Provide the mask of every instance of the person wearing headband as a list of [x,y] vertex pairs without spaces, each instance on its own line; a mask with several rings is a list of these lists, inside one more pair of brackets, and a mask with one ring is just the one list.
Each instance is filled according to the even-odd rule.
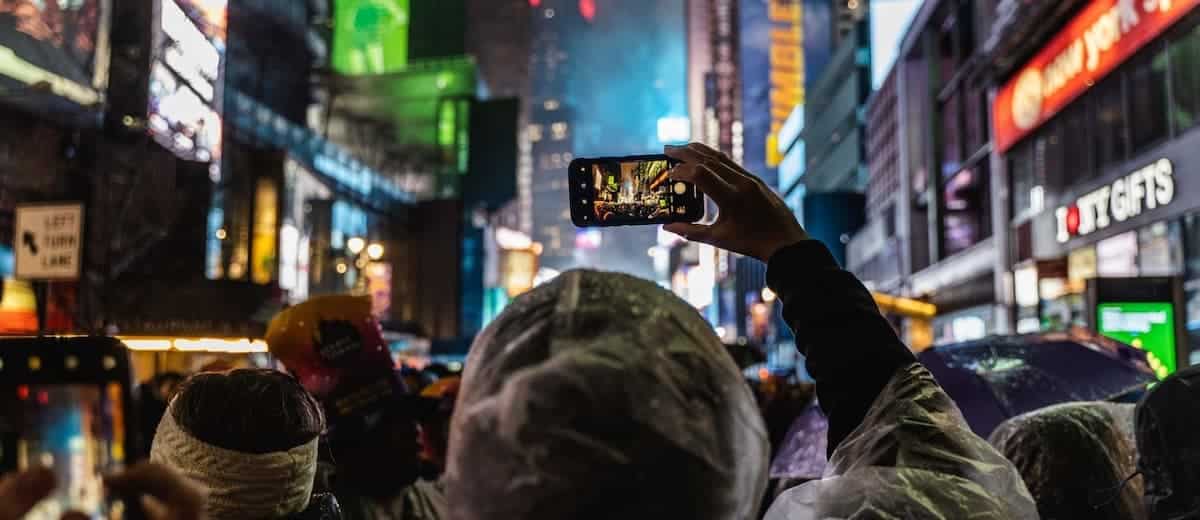
[[152,443],[150,461],[172,468],[205,490],[204,513],[209,520],[242,519],[306,519],[337,520],[341,515],[335,500],[329,495],[312,495],[317,467],[317,442],[325,426],[323,410],[318,402],[291,376],[278,371],[261,369],[240,369],[221,373],[200,373],[185,381],[160,421]]

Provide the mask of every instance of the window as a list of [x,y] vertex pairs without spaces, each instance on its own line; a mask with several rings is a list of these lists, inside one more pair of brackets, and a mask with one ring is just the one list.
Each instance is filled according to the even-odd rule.
[[961,102],[960,92],[956,92],[942,105],[941,116],[942,126],[941,130],[942,150],[941,174],[943,179],[947,179],[958,171],[963,161],[962,145]]
[[964,113],[966,137],[965,141],[965,156],[970,157],[980,150],[988,140],[989,132],[987,128],[987,114],[988,108],[986,92],[978,86],[972,86],[967,92],[963,109]]
[[1032,141],[1027,141],[1014,148],[1008,154],[1011,189],[1012,217],[1016,219],[1026,215],[1032,207],[1032,199],[1031,195],[1033,187],[1040,184],[1036,177],[1032,159]]
[[991,234],[990,182],[986,161],[982,161],[976,167],[964,169],[956,173],[945,183],[944,192],[945,217],[943,221],[944,249],[943,257],[953,255],[966,249],[977,243]]
[[568,127],[567,123],[563,122],[556,122],[551,125],[551,129],[552,139],[556,141],[560,141],[565,139],[567,137]]
[[1171,67],[1173,100],[1170,111],[1176,130],[1181,131],[1188,129],[1200,122],[1200,24],[1170,43],[1169,57]]
[[[1055,120],[1045,125],[1033,141],[1033,150],[1032,155],[1034,178],[1037,182],[1030,189],[1034,189],[1040,184],[1055,186],[1062,186],[1068,176],[1063,170],[1063,154],[1061,121]],[[1037,200],[1031,200],[1031,207],[1037,210]]]
[[1126,159],[1127,154],[1127,142],[1125,136],[1126,122],[1123,103],[1122,84],[1119,77],[1111,77],[1095,87],[1092,93],[1092,117],[1093,121],[1092,148],[1094,155],[1094,165],[1099,171]]
[[943,86],[954,77],[957,70],[956,37],[956,24],[941,32],[939,44],[940,71],[939,84]]
[[1096,177],[1096,171],[1093,166],[1092,155],[1084,152],[1089,149],[1091,136],[1087,107],[1085,103],[1075,103],[1064,111],[1060,117],[1060,122],[1063,158],[1061,164],[1062,171],[1057,177],[1053,177],[1047,181],[1050,188],[1056,191],[1064,188],[1068,185]]
[[1171,276],[1182,273],[1184,267],[1183,262],[1182,231],[1179,221],[1161,221],[1144,227],[1138,231],[1139,248],[1139,275],[1144,276]]
[[1127,68],[1126,79],[1130,113],[1137,116],[1130,119],[1130,134],[1132,149],[1134,153],[1144,149],[1168,137],[1167,68],[1167,53],[1159,44],[1158,48],[1130,63]]

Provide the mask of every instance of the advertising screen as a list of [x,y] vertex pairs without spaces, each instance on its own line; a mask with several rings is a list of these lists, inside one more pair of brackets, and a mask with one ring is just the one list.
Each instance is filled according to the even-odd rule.
[[349,75],[376,74],[399,71],[407,66],[409,25],[409,0],[339,0],[334,3],[334,29],[331,60],[334,71]]
[[220,114],[222,74],[225,50],[226,24],[226,0],[161,0],[158,6],[159,25],[155,34],[149,93],[148,119],[150,132],[159,143],[185,159],[207,162],[219,160],[222,139]]
[[1146,352],[1149,364],[1160,379],[1176,371],[1176,354],[1174,312],[1173,304],[1166,302],[1138,302],[1136,303],[1103,303],[1098,306],[1098,322],[1101,334],[1108,337],[1131,345]]
[[98,83],[96,62],[98,43],[101,33],[101,0],[0,0],[0,97],[23,97],[19,93],[30,89],[47,90],[81,105],[90,105],[99,101],[99,95],[94,86]]

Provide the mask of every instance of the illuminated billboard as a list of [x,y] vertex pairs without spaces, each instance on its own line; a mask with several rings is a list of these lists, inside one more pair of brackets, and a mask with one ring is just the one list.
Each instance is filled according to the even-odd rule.
[[206,162],[219,160],[222,140],[222,122],[220,114],[226,32],[227,0],[161,0],[157,7],[158,22],[154,36],[149,92],[148,123],[150,133],[159,143],[185,159]]
[[89,106],[100,102],[99,85],[103,85],[104,64],[97,65],[98,50],[104,47],[99,40],[104,32],[100,27],[103,1],[98,0],[0,0],[0,97],[18,101],[29,93],[47,91],[80,105]]
[[1176,357],[1174,307],[1170,302],[1144,302],[1130,303],[1106,303],[1098,305],[1099,327],[1102,335],[1131,345],[1146,352],[1148,363],[1161,380],[1176,370]]
[[348,75],[379,74],[398,71],[406,67],[408,58],[409,0],[339,0],[334,2],[334,29],[331,60],[333,69],[339,73]]

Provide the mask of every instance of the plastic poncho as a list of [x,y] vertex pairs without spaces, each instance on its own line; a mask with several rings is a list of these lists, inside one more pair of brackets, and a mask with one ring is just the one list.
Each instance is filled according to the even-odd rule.
[[823,479],[806,483],[784,493],[773,503],[765,520],[884,519],[959,519],[990,520],[1037,519],[1036,508],[1015,468],[999,453],[970,430],[957,407],[922,365],[914,363],[897,372],[875,401],[861,424],[833,451]]
[[691,306],[654,284],[624,275],[573,270],[517,299],[476,339],[468,359],[453,420],[445,479],[450,520],[586,520],[592,518],[722,520],[754,519],[765,486],[768,451],[765,428],[750,389],[712,329]]
[[1193,366],[1182,370],[1168,377],[1148,392],[1136,408],[1136,436],[1139,459],[1137,464],[1145,483],[1144,504],[1153,520],[1200,518],[1200,420],[1200,367]]
[[999,425],[991,436],[991,443],[1015,464],[1036,502],[1043,520],[1087,518],[1092,519],[1130,520],[1145,518],[1141,497],[1141,484],[1136,478],[1126,484],[1125,479],[1134,473],[1136,456],[1131,429],[1133,405],[1096,402],[1081,402],[1056,405],[1012,418]]

